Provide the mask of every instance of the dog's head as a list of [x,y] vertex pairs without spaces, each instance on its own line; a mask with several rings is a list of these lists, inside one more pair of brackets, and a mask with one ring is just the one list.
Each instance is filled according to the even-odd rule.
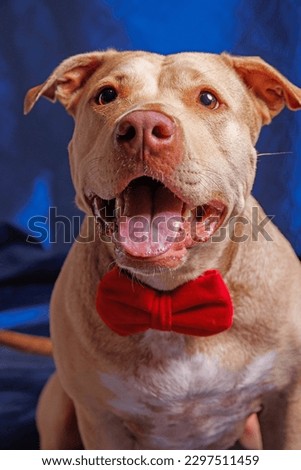
[[205,246],[217,230],[233,216],[242,212],[254,180],[256,163],[256,152],[254,148],[261,126],[266,124],[286,106],[293,110],[301,108],[301,91],[260,58],[198,53],[184,53],[166,56],[142,52],[118,52],[111,50],[78,55],[68,59],[58,66],[46,82],[30,90],[25,98],[25,113],[29,112],[41,95],[53,101],[58,99],[75,119],[75,129],[69,148],[72,177],[76,190],[77,203],[88,214],[93,213],[102,232],[114,247],[117,264],[132,270],[147,272],[150,267],[175,269],[182,265],[196,247]]

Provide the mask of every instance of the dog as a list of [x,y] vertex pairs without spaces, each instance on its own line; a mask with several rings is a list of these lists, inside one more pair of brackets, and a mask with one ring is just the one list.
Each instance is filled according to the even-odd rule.
[[[267,217],[251,194],[256,169],[257,153],[255,147],[261,127],[268,124],[286,106],[293,111],[301,108],[301,90],[261,58],[201,53],[182,53],[165,56],[152,53],[109,50],[76,55],[63,61],[44,83],[28,91],[24,109],[27,114],[41,96],[60,102],[74,119],[74,131],[69,147],[70,164],[77,204],[86,214],[79,236],[68,255],[55,286],[51,301],[51,333],[56,369],[43,391],[38,406],[37,419],[42,449],[229,449],[250,431],[250,425],[259,421],[263,449],[301,449],[301,295],[301,266],[291,246]],[[261,228],[257,231],[254,216]]]

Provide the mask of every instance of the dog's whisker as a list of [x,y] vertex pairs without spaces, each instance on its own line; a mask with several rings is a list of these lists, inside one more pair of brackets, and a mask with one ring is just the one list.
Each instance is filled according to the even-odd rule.
[[257,153],[257,157],[263,156],[267,156],[282,155],[286,155],[293,154],[293,151],[284,151],[280,152],[269,152]]
[[218,187],[219,187],[220,183],[221,183],[222,179],[217,173],[212,172],[208,170],[206,174],[202,173],[202,177],[206,179],[207,179],[207,183],[211,183]]
[[114,260],[108,264],[108,271],[109,271],[115,267],[116,265],[117,267],[117,262]]

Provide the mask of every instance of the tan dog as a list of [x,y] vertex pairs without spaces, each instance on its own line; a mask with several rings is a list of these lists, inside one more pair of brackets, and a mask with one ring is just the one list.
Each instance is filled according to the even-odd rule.
[[[255,174],[257,154],[254,147],[262,125],[266,124],[286,106],[293,110],[301,108],[301,91],[260,58],[190,53],[165,56],[141,52],[117,52],[112,50],[78,55],[65,60],[43,84],[29,91],[25,103],[25,112],[29,112],[40,96],[60,101],[75,119],[75,129],[69,148],[71,169],[78,206],[94,218],[86,216],[78,242],[73,245],[55,287],[51,304],[51,332],[57,371],[45,388],[39,404],[38,420],[42,449],[84,448],[91,449],[222,449],[231,447],[242,435],[248,417],[258,412],[264,449],[301,449],[301,317],[301,266],[290,245],[271,222],[266,223],[264,213],[250,194]],[[227,284],[234,306],[234,323],[229,330],[209,337],[193,336],[150,329],[144,333],[121,337],[105,325],[96,311],[95,300],[99,280],[116,264],[134,279],[158,291],[172,291],[210,269],[218,270]],[[161,214],[180,217],[172,228],[185,236],[166,242],[166,229],[150,229],[151,237],[155,232],[159,238],[154,244],[150,236],[142,241],[133,238],[129,223],[130,218],[142,216],[149,222]],[[264,224],[265,232],[256,230],[254,215]],[[196,230],[197,240],[190,233],[192,225]],[[94,237],[96,224],[102,235]]]

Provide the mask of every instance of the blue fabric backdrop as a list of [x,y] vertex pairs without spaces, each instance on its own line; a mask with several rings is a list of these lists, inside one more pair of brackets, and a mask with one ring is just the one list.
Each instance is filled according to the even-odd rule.
[[[300,39],[301,11],[301,0],[275,0],[267,2],[260,0],[192,0],[188,2],[155,0],[143,2],[139,0],[63,0],[2,0],[0,4],[0,156],[1,160],[0,211],[0,327],[10,327],[35,333],[47,334],[48,302],[53,282],[71,243],[63,243],[63,230],[53,242],[48,239],[39,244],[27,244],[26,239],[30,232],[28,222],[32,216],[48,217],[50,206],[57,207],[57,214],[63,216],[80,216],[74,204],[74,192],[70,180],[67,155],[67,144],[72,132],[72,121],[61,107],[42,100],[27,118],[22,115],[22,105],[25,92],[31,87],[42,82],[59,62],[70,55],[91,50],[112,47],[119,49],[143,49],[163,53],[189,50],[215,52],[229,51],[235,54],[260,55],[294,82],[301,85],[301,43]],[[284,110],[263,132],[257,147],[259,152],[289,152],[284,155],[260,157],[254,193],[269,215],[275,215],[275,222],[290,241],[297,253],[301,256],[301,186],[300,182],[301,160],[301,116]],[[38,393],[53,367],[51,360],[19,354],[0,348],[0,448],[36,448],[38,444],[33,417]]]

